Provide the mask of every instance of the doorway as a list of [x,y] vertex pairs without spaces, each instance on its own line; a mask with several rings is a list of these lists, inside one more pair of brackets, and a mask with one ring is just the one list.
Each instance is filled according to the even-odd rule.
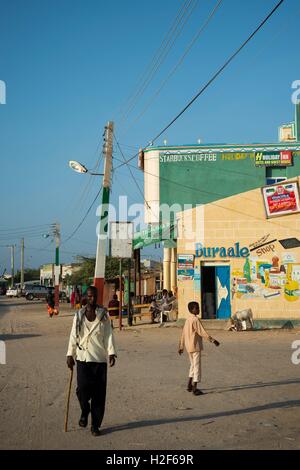
[[201,289],[202,297],[201,295],[202,301],[202,319],[216,319],[216,268],[213,266],[201,266]]
[[230,318],[231,314],[230,289],[230,265],[203,265],[201,268],[201,279],[202,319],[225,319]]

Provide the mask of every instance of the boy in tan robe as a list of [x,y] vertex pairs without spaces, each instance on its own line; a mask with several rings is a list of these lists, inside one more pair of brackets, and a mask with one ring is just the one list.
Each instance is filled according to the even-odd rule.
[[202,395],[203,393],[201,390],[197,389],[197,384],[201,379],[201,350],[203,349],[202,338],[204,338],[218,346],[220,343],[208,335],[197,316],[200,312],[199,306],[198,302],[190,302],[188,305],[188,309],[190,314],[186,320],[182,333],[180,341],[178,353],[181,355],[185,347],[189,355],[190,362],[191,364],[189,374],[189,379],[187,389],[190,393],[192,390],[194,395]]

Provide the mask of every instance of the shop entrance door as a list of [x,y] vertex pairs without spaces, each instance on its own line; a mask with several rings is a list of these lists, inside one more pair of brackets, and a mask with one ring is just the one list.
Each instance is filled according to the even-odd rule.
[[216,319],[225,319],[230,318],[231,314],[230,291],[230,266],[216,266],[216,300],[217,308]]
[[216,319],[216,270],[215,266],[201,266],[201,281],[202,315],[202,319]]
[[209,265],[205,266],[201,266],[201,284],[202,314],[202,319],[225,319],[230,318],[231,314],[230,293],[230,266]]

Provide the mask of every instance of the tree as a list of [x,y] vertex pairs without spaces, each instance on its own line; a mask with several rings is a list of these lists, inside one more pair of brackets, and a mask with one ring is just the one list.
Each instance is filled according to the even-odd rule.
[[[66,279],[67,283],[74,286],[76,285],[91,284],[94,278],[95,264],[95,257],[88,257],[80,256],[76,258],[80,264],[80,268],[70,276],[67,276]],[[119,259],[111,257],[106,257],[105,279],[113,279],[119,277]],[[122,268],[125,269],[125,266]]]
[[[29,281],[35,280],[39,280],[40,278],[40,270],[38,269],[25,269],[24,272],[24,282]],[[19,271],[17,271],[14,276],[14,282],[16,283],[20,283],[21,279],[21,272]]]
[[113,279],[119,276],[119,258],[107,257],[106,260],[105,279]]
[[68,276],[67,276],[66,280],[69,284],[74,286],[77,285],[91,284],[91,282],[94,276],[95,264],[95,258],[93,257],[91,258],[82,256],[78,256],[77,259],[80,264],[80,268],[73,273],[72,275]]

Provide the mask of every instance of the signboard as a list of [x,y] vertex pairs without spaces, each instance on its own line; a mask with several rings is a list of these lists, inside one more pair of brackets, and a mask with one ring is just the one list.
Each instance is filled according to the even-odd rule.
[[118,258],[131,258],[133,250],[133,242],[132,244],[133,236],[133,222],[110,222],[110,256]]
[[55,265],[54,268],[54,273],[55,285],[58,285],[59,283],[59,281],[61,269],[60,265],[58,266]]
[[177,276],[178,280],[193,280],[194,276],[194,255],[178,255],[178,265]]
[[279,127],[279,141],[281,142],[292,141],[296,141],[295,130],[295,122],[291,122],[291,123],[283,125]]
[[223,258],[230,257],[237,258],[241,257],[245,258],[249,256],[249,249],[246,247],[241,247],[239,241],[233,245],[235,246],[227,247],[205,247],[200,243],[196,243],[196,257],[203,258],[212,258],[219,257]]
[[285,264],[292,263],[296,263],[297,257],[294,253],[285,253],[282,257],[282,263]]
[[290,183],[281,183],[276,185],[268,186],[262,188],[262,192],[264,201],[267,218],[276,217],[300,212],[299,195],[299,190],[297,182],[292,182]]
[[291,238],[279,240],[279,242],[283,247],[285,249],[290,249],[297,248],[300,246],[300,242],[297,238],[293,237]]
[[173,153],[160,153],[159,157],[160,161],[160,163],[166,163],[193,162],[216,162],[217,160],[217,154],[215,153],[203,153],[205,152],[199,153],[196,152],[192,153],[183,153],[175,152]]
[[255,165],[258,166],[290,166],[293,164],[292,161],[292,152],[290,151],[276,151],[272,152],[256,152],[255,155]]

